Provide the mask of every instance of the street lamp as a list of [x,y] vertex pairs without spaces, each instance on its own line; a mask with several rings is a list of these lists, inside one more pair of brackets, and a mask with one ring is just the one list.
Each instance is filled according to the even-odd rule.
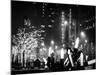
[[59,47],[56,45],[55,48],[56,49]]
[[54,45],[54,41],[52,39],[51,44],[52,45]]
[[85,40],[85,43],[87,43],[87,40]]
[[65,45],[65,44],[62,45],[64,49]]
[[69,24],[68,23],[67,21],[64,21],[64,24],[65,26]]
[[82,31],[80,34],[82,38],[85,38],[85,33]]
[[44,42],[43,43],[42,41],[41,46],[44,46]]

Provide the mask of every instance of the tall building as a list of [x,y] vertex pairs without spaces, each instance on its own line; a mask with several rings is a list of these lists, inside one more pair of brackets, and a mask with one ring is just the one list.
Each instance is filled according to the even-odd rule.
[[72,18],[72,10],[70,8],[69,13],[69,46],[73,46],[76,38],[76,20]]

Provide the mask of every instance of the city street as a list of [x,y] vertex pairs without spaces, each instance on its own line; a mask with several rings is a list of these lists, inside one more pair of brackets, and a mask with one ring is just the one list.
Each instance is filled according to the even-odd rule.
[[53,72],[72,71],[85,70],[89,70],[96,69],[96,10],[96,6],[81,5],[65,4],[52,3],[40,2],[31,2],[15,1],[11,1],[11,10],[12,14],[11,19],[11,73],[14,74],[19,74],[36,73]]

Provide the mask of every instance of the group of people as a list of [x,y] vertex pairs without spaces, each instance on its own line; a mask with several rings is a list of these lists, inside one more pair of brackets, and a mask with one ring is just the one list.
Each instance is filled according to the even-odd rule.
[[58,61],[54,62],[54,57],[53,56],[49,57],[48,56],[47,62],[48,60],[47,65],[48,66],[50,70],[54,71],[61,70],[78,70],[79,69],[80,70],[85,68],[83,67],[88,65],[87,61],[88,62],[85,55],[83,54],[82,50],[79,50],[75,48],[74,49],[68,48],[67,49],[67,54],[66,52],[67,57],[65,58],[61,58],[60,61]]
[[86,56],[85,57],[83,52],[81,52],[83,51],[75,48],[66,48],[67,52],[66,53],[67,57],[63,58],[60,58],[59,62],[58,60],[55,60],[54,55],[54,53],[51,53],[50,56],[49,56],[46,58],[44,58],[43,56],[42,61],[38,58],[37,59],[33,61],[34,60],[28,61],[25,63],[27,64],[22,66],[22,67],[30,69],[38,68],[37,69],[43,68],[45,70],[53,71],[57,71],[62,70],[60,71],[65,70],[79,70],[77,69],[81,70],[79,69],[84,69],[84,66],[88,65],[87,61]]

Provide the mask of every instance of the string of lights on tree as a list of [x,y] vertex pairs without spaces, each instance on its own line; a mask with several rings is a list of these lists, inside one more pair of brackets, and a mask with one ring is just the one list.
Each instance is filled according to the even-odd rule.
[[[34,61],[37,57],[37,53],[39,52],[37,49],[37,47],[40,47],[42,49],[39,51],[43,50],[41,51],[45,50],[45,45],[43,44],[44,40],[44,37],[42,37],[42,33],[46,32],[43,30],[43,26],[44,27],[42,24],[40,29],[39,27],[39,29],[34,26],[32,26],[30,20],[29,19],[25,20],[27,19],[24,20],[24,25],[28,27],[24,28],[26,27],[22,28],[18,28],[18,33],[17,34],[12,36],[12,44],[13,42],[12,49],[12,54],[15,55],[13,60],[11,61],[15,62],[16,56],[19,54],[21,54],[21,60],[19,56],[18,60],[19,59],[18,61],[22,63],[23,63],[23,59],[22,61],[23,57],[23,53],[24,51],[26,56],[25,57],[25,62],[27,58],[30,57],[34,57],[32,58],[31,59],[35,58],[34,59]],[[40,54],[43,55],[43,52]]]

